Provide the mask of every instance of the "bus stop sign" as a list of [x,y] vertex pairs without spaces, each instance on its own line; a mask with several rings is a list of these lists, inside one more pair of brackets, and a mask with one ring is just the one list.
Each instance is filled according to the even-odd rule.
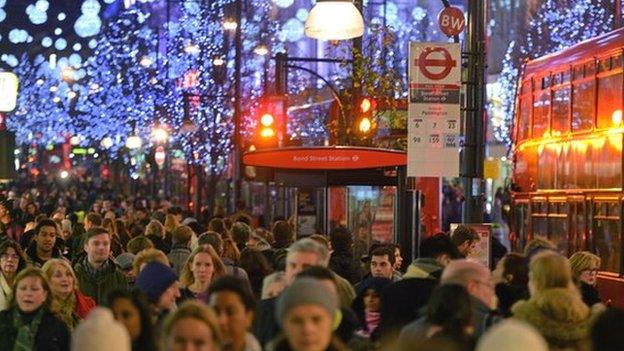
[[440,13],[438,17],[439,26],[442,32],[449,37],[453,36],[458,35],[462,32],[465,26],[465,20],[463,11],[456,7],[449,6],[451,7],[445,7]]
[[452,57],[449,51],[443,47],[430,47],[421,52],[415,64],[423,75],[429,79],[437,81],[446,78],[457,63]]

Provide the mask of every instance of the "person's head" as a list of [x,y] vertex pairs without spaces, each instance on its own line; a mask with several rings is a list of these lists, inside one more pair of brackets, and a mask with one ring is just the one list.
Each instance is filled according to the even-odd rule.
[[27,267],[17,275],[13,284],[13,292],[8,306],[17,307],[20,311],[28,313],[33,312],[42,307],[49,309],[50,307],[52,297],[50,289],[43,273],[40,269],[32,267]]
[[245,245],[248,241],[251,235],[252,231],[249,225],[242,222],[235,222],[232,226],[231,235],[232,233],[232,238],[236,244],[241,246]]
[[176,299],[180,297],[178,278],[174,271],[168,266],[156,261],[152,261],[143,268],[137,277],[135,283],[135,287],[144,293],[147,297],[149,302],[159,311],[169,311],[174,307]]
[[328,289],[326,285],[316,279],[306,278],[296,279],[279,297],[276,306],[276,318],[292,350],[297,351],[309,351],[326,350],[332,341],[334,323],[338,309],[338,296]]
[[152,241],[148,238],[142,235],[138,235],[140,236],[135,237],[128,242],[127,247],[127,252],[131,253],[135,255],[144,250],[154,248],[154,245]]
[[553,251],[547,250],[536,254],[531,260],[529,267],[529,280],[528,284],[529,290],[532,296],[537,293],[547,289],[556,288],[569,288],[573,285],[570,264],[567,258]]
[[140,252],[136,255],[133,261],[132,268],[132,272],[135,277],[139,275],[140,271],[150,262],[157,261],[165,265],[170,266],[170,263],[165,253],[160,250],[151,248],[153,249],[147,249]]
[[86,216],[84,220],[84,225],[85,231],[88,231],[91,227],[101,226],[103,222],[103,220],[100,214],[92,212],[91,212],[86,215]]
[[420,248],[420,257],[425,258],[434,258],[441,266],[446,266],[451,260],[459,257],[459,252],[448,236],[443,233],[439,233],[422,240]]
[[79,290],[78,283],[75,273],[69,262],[63,259],[50,259],[43,265],[42,270],[49,284],[50,289],[54,296],[65,299],[76,291]]
[[337,252],[347,252],[351,249],[353,245],[353,241],[352,236],[350,232],[346,227],[342,226],[338,226],[330,231],[330,241],[333,249]]
[[248,276],[263,278],[272,272],[273,270],[272,266],[266,256],[260,251],[255,249],[246,248],[241,251],[241,256],[239,262],[239,266],[247,272]]
[[106,218],[105,217],[102,223],[102,227],[106,229],[111,235],[112,236],[116,234],[116,229],[114,219]]
[[177,222],[178,223],[180,223],[182,221],[183,213],[182,208],[178,206],[173,206],[167,209],[167,215],[172,215]]
[[67,238],[68,237],[72,234],[73,230],[73,226],[71,220],[67,219],[62,219],[61,222],[61,235],[63,238]]
[[123,273],[130,281],[134,281],[135,277],[133,270],[133,265],[136,255],[128,252],[124,252],[115,258],[115,262],[119,268]]
[[472,334],[472,312],[470,295],[464,286],[457,284],[447,284],[446,283],[435,288],[431,295],[427,306],[426,319],[428,323],[437,326],[442,327],[444,334],[462,339],[463,336]]
[[209,223],[208,226],[208,230],[211,231],[215,232],[219,234],[223,237],[227,234],[227,232],[224,221],[222,218],[212,218]]
[[441,284],[457,284],[462,286],[467,290],[470,295],[480,301],[491,309],[495,309],[497,305],[497,301],[494,286],[495,286],[488,268],[477,262],[464,259],[451,261],[445,268],[442,273],[441,280]]
[[163,326],[164,342],[167,351],[185,351],[189,350],[200,351],[221,351],[222,338],[217,318],[212,310],[207,306],[197,301],[189,301],[185,302],[172,314],[165,319]]
[[624,330],[624,309],[610,307],[599,315],[597,317],[591,328],[590,333],[591,342],[594,350],[597,351],[621,351],[624,344],[624,333],[621,332]]
[[52,220],[48,219],[44,219],[38,223],[35,229],[35,235],[34,240],[36,244],[37,250],[42,252],[49,253],[53,251],[58,234],[58,228],[56,223]]
[[569,260],[573,276],[573,277],[579,281],[589,285],[595,285],[597,281],[597,273],[600,267],[601,259],[597,256],[589,252],[585,251],[579,251],[581,252],[576,252],[571,256]]
[[209,304],[214,310],[217,317],[224,344],[229,345],[236,345],[244,343],[246,333],[252,324],[255,305],[255,301],[254,296],[247,282],[240,278],[232,276],[223,276],[214,281],[209,290]]
[[[143,346],[147,350],[155,350],[155,335],[154,327],[152,323],[148,304],[145,295],[139,290],[116,289],[110,292],[107,297],[107,305],[112,311],[115,319],[123,324],[128,331],[133,344]],[[150,348],[149,346],[154,346],[154,348]]]
[[320,266],[312,266],[305,269],[298,274],[295,279],[311,278],[316,279],[325,285],[332,293],[337,294],[338,292],[337,284],[336,279],[333,272],[328,268]]
[[210,283],[212,280],[225,274],[225,266],[214,249],[209,245],[200,245],[194,250],[188,258],[181,271],[181,282],[183,286],[187,287],[198,281],[204,283]]
[[332,250],[331,243],[328,238],[328,237],[322,234],[312,234],[307,237],[315,241],[323,246],[327,248],[327,250],[331,252]]
[[106,350],[125,351],[129,351],[132,349],[130,336],[126,328],[120,323],[115,320],[113,314],[108,308],[102,307],[97,307],[90,311],[86,318],[80,322],[71,335],[71,350],[76,351],[102,351]]
[[286,260],[285,274],[287,283],[291,283],[296,275],[300,273],[304,269],[311,266],[321,266],[325,267],[328,265],[329,253],[325,247],[313,240],[308,238],[304,238],[293,243],[288,249]]
[[381,298],[383,289],[392,283],[392,279],[377,277],[369,277],[361,282],[357,287],[356,296],[352,303],[352,308],[358,317],[361,323],[364,325],[366,312],[380,312],[381,308]]
[[168,213],[165,217],[164,225],[165,231],[170,232],[172,233],[180,224],[175,215]]
[[460,225],[451,233],[451,240],[461,254],[465,257],[469,256],[479,239],[478,235],[474,228],[466,225]]
[[155,220],[164,225],[164,223],[166,215],[164,211],[160,210],[157,210],[153,212],[151,217],[153,221],[154,220]]
[[393,249],[394,255],[395,260],[394,267],[393,267],[395,271],[399,271],[402,267],[403,262],[403,258],[401,253],[401,249],[399,245],[395,244],[389,244],[388,246]]
[[[496,324],[487,330],[487,332],[480,338],[476,347],[476,351],[497,351],[501,350],[510,351],[523,351],[527,350],[536,351],[549,351],[548,344],[536,329],[528,323],[512,318],[508,318]],[[611,350],[601,348],[595,350]]]
[[1,273],[5,276],[13,276],[22,270],[27,266],[27,260],[19,244],[12,240],[6,240],[0,244],[0,269]]
[[228,238],[227,238],[223,240],[223,252],[221,256],[224,259],[228,259],[232,262],[237,263],[240,257],[240,252],[236,244],[232,239]]
[[496,267],[492,274],[495,283],[504,283],[509,285],[522,286],[526,286],[528,282],[528,268],[525,257],[523,255],[516,253],[508,253],[498,262]]
[[248,249],[253,249],[261,251],[268,250],[271,248],[270,244],[264,238],[257,234],[253,234],[250,238],[246,245]]
[[223,253],[223,239],[219,233],[213,231],[209,231],[200,235],[198,239],[198,245],[210,245],[216,252],[220,257]]
[[145,236],[153,236],[161,238],[163,238],[165,233],[164,226],[157,220],[151,220],[148,224],[145,229]]
[[530,263],[531,258],[536,254],[544,250],[549,251],[556,251],[557,249],[556,245],[552,242],[546,238],[541,236],[535,236],[532,240],[528,242],[524,249],[524,255]]
[[275,243],[275,247],[280,248],[284,248],[289,246],[293,242],[294,238],[294,232],[292,228],[288,222],[284,221],[277,221],[273,226],[272,232],[273,232]]
[[188,226],[179,226],[174,229],[172,233],[172,242],[173,244],[184,245],[189,246],[193,235],[193,230]]
[[394,251],[391,247],[387,246],[381,246],[376,248],[371,252],[370,263],[370,272],[373,277],[379,277],[391,279],[393,275],[394,269],[395,260]]
[[111,247],[111,237],[108,231],[101,227],[93,227],[88,230],[85,235],[86,237],[84,249],[87,254],[87,258],[90,263],[94,265],[100,265],[110,258]]

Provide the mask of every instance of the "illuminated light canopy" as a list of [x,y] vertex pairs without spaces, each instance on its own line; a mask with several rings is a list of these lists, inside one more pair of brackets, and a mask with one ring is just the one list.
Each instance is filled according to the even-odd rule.
[[35,5],[35,7],[38,11],[45,12],[48,10],[49,6],[49,2],[46,0],[38,0]]
[[268,114],[264,114],[261,118],[261,123],[262,125],[267,127],[272,125],[273,124],[275,120],[273,116],[273,115],[266,113]]
[[[30,5],[26,8],[26,12],[29,18],[29,19],[33,24],[38,25],[45,23],[47,20],[47,14],[44,10],[40,10],[38,6],[41,1],[40,1],[35,5]],[[47,4],[47,0],[45,3]]]
[[88,47],[91,49],[95,49],[97,47],[98,43],[96,39],[91,39],[88,43]]
[[17,44],[20,43],[25,43],[27,40],[29,36],[28,32],[25,30],[14,28],[9,33],[8,37],[10,42]]
[[80,51],[82,49],[82,45],[79,43],[75,43],[72,48],[73,48],[74,51]]
[[137,149],[141,147],[142,145],[142,141],[140,137],[135,135],[133,135],[128,137],[125,144],[128,149]]
[[169,136],[169,134],[165,128],[160,126],[154,128],[151,135],[153,140],[158,143],[162,143],[166,142]]
[[226,19],[225,19],[222,25],[225,30],[234,30],[236,29],[238,25],[236,21],[230,18]]
[[54,34],[57,35],[61,35],[63,32],[64,31],[60,28],[56,28],[54,31]]
[[427,15],[427,14],[426,10],[419,6],[415,6],[417,7],[414,7],[411,13],[413,18],[418,21],[420,21],[424,19]]
[[309,11],[306,9],[298,9],[296,13],[296,18],[303,22],[305,22],[307,19],[309,15]]
[[67,46],[67,42],[64,38],[60,38],[56,40],[54,46],[57,50],[64,50]]
[[85,0],[81,7],[81,10],[84,15],[91,16],[97,16],[101,8],[101,6],[97,0]]
[[57,15],[57,19],[58,21],[62,21],[66,19],[66,14],[62,12]]
[[104,149],[108,149],[112,147],[113,145],[113,139],[109,137],[104,137],[106,138],[103,138],[100,144]]
[[269,52],[269,51],[266,45],[261,44],[254,49],[254,53],[255,53],[258,55],[264,56],[268,54]]
[[343,40],[350,39],[362,36],[364,32],[364,24],[362,15],[350,0],[336,0],[332,1],[324,0],[318,0],[316,4],[312,9],[305,24],[305,34],[309,37],[324,40]]
[[4,21],[6,18],[6,13],[4,9],[0,9],[0,22]]

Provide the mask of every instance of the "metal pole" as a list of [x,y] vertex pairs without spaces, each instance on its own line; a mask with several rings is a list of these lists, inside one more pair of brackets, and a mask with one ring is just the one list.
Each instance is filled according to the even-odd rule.
[[[347,120],[346,118],[347,125],[341,127],[351,131],[348,136],[348,144],[351,144],[355,140],[352,125],[354,122],[354,117],[361,94],[361,81],[357,78],[359,73],[361,75],[362,66],[361,68],[362,61],[356,58],[363,56],[363,46],[362,37],[357,37],[353,39],[352,56],[353,61],[352,72],[352,105],[351,103],[352,110],[349,112]],[[354,5],[361,14],[363,11],[363,0],[354,0]]]
[[241,160],[240,139],[241,109],[241,100],[242,96],[241,91],[242,51],[242,0],[236,0],[235,12],[237,24],[235,32],[235,95],[234,118],[234,133],[233,137],[234,157],[234,176],[233,193],[234,197],[231,205],[233,210],[235,202],[240,198],[241,192],[241,175],[240,164]]
[[467,52],[467,60],[466,71],[467,75],[465,105],[465,144],[463,152],[462,173],[464,189],[463,223],[481,223],[483,219],[483,205],[484,201],[483,188],[483,166],[485,151],[485,131],[487,124],[484,111],[486,90],[486,25],[487,0],[481,1],[468,1],[468,15],[465,48]]
[[622,23],[622,7],[621,0],[615,0],[615,12],[614,25],[614,29],[617,29],[621,27]]

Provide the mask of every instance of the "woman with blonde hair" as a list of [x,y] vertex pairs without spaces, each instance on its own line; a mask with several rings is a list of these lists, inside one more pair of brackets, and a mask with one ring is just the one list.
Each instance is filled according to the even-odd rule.
[[134,277],[137,277],[142,269],[146,265],[150,262],[155,261],[159,262],[167,266],[171,266],[169,260],[165,254],[161,251],[153,248],[149,248],[139,252],[134,259],[132,268]]
[[198,299],[206,303],[208,302],[208,290],[212,282],[217,278],[226,274],[225,266],[214,249],[209,245],[201,245],[192,252],[182,270],[180,280],[183,287],[180,300],[193,299]]
[[84,319],[87,315],[96,305],[95,301],[91,298],[81,293],[74,271],[69,262],[63,259],[51,259],[44,264],[42,270],[52,293],[52,308],[65,323],[71,332],[80,320]]
[[183,304],[172,314],[167,317],[163,326],[165,350],[170,351],[186,350],[190,347],[198,343],[203,345],[203,350],[210,351],[220,351],[221,347],[222,339],[216,315],[210,308],[196,301],[188,301]]
[[532,259],[529,266],[529,286],[530,296],[529,300],[523,300],[516,303],[512,308],[513,317],[528,323],[537,329],[547,341],[551,350],[586,350],[588,346],[589,330],[593,319],[588,306],[582,301],[580,293],[573,283],[569,260],[555,252],[549,250],[536,254]]
[[170,252],[170,248],[165,241],[165,227],[157,220],[151,220],[145,229],[145,236],[153,242],[155,248],[160,250],[167,254]]
[[598,303],[603,303],[598,291],[596,288],[597,278],[597,274],[601,264],[601,259],[597,256],[587,251],[581,251],[573,254],[569,259],[573,277],[581,292],[583,301],[590,307]]

